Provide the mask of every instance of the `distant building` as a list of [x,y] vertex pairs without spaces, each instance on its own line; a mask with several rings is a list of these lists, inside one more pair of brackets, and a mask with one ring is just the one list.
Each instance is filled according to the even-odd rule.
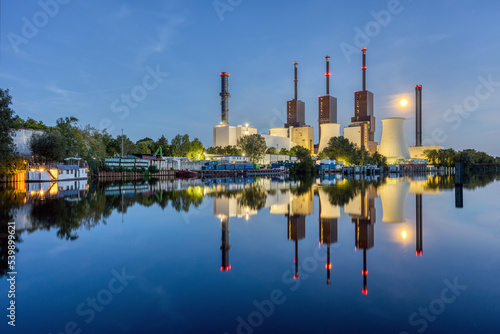
[[246,126],[239,125],[236,127],[232,126],[216,125],[213,128],[213,146],[216,147],[218,146],[223,147],[230,145],[231,146],[236,146],[237,140],[243,136],[248,135],[257,134],[257,129]]
[[16,152],[25,157],[32,157],[32,152],[29,146],[30,139],[34,136],[41,135],[46,132],[42,130],[24,129],[16,129],[12,138],[14,143]]

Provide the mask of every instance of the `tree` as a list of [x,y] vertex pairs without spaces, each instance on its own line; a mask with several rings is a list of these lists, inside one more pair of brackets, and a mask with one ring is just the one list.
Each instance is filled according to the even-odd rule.
[[355,156],[356,152],[356,148],[354,144],[347,139],[339,136],[340,137],[332,137],[329,142],[327,146],[323,151],[327,155],[329,159],[340,160],[344,161],[348,163],[352,163],[356,158]]
[[424,150],[424,154],[428,160],[430,164],[435,165],[438,158],[438,154],[437,150],[433,149],[434,150]]
[[237,146],[241,148],[249,158],[250,162],[259,162],[262,158],[266,150],[266,146],[264,138],[260,135],[256,134],[250,134],[252,135],[241,136],[237,141]]
[[[136,153],[137,149],[135,144],[125,135],[123,135],[123,155],[126,156],[133,153]],[[117,136],[115,145],[117,148],[117,152],[120,156],[121,155],[122,147],[122,136],[120,135],[118,136]]]
[[375,152],[372,156],[372,163],[377,165],[380,166],[386,166],[387,164],[387,158],[379,153],[377,152]]
[[199,139],[195,138],[190,144],[189,150],[187,154],[187,156],[191,161],[195,161],[204,159],[204,154],[203,154],[205,149],[203,145]]
[[266,152],[268,154],[277,154],[277,149],[275,147],[271,147],[267,149]]
[[55,162],[60,161],[65,158],[65,146],[64,139],[60,133],[56,131],[52,132],[46,132],[40,135],[36,136],[32,136],[29,143],[30,148],[38,161]]
[[156,152],[155,145],[156,147],[154,140],[148,137],[146,137],[136,142],[136,145],[138,153],[150,154],[154,153],[155,150]]
[[306,179],[314,177],[317,173],[317,171],[308,149],[297,145],[296,154],[299,163],[295,165],[290,172],[291,176],[300,179]]
[[172,155],[175,157],[186,157],[188,153],[190,148],[190,144],[189,135],[186,134],[181,136],[180,133],[173,138],[171,143],[172,149]]
[[156,146],[153,152],[154,153],[160,147],[162,148],[162,152],[163,156],[172,156],[172,150],[171,145],[168,144],[168,141],[164,135],[162,135],[158,140],[156,143]]
[[14,124],[14,111],[9,107],[12,103],[12,98],[9,94],[9,90],[4,90],[0,89],[0,167],[5,167],[7,163],[13,159],[15,155],[15,150],[12,137],[13,131],[12,129]]

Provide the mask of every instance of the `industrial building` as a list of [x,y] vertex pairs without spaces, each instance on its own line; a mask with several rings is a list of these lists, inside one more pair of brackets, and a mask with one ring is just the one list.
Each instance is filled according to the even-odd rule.
[[294,100],[287,101],[287,122],[283,127],[288,128],[292,126],[295,127],[300,127],[305,125],[305,103],[298,99],[298,68],[297,70],[298,62],[293,62],[295,74],[294,78],[295,88]]
[[[363,47],[362,51],[363,55],[362,78],[362,91],[356,91],[354,94],[354,118],[352,116],[350,126],[344,129],[344,136],[357,145],[357,146],[366,148],[370,153],[374,153],[377,149],[377,144],[374,140],[375,126],[374,108],[373,97],[374,97],[372,92],[366,90],[366,72],[367,68],[366,63],[366,53],[367,49]],[[346,130],[347,132],[347,138],[346,135]]]
[[410,154],[406,140],[404,124],[405,124],[405,118],[387,118],[382,120],[383,127],[381,143],[378,149],[378,152],[386,157],[389,165],[398,162],[406,163],[404,160],[410,159]]
[[239,125],[236,127],[229,125],[229,99],[231,96],[229,92],[229,80],[230,74],[226,72],[220,73],[221,79],[221,91],[220,95],[221,99],[221,119],[220,124],[213,127],[213,145],[214,147],[218,146],[223,147],[230,145],[231,146],[235,146],[239,138],[246,135],[257,134],[257,129],[251,128],[246,124],[245,126]]
[[328,144],[329,140],[334,137],[340,136],[340,124],[337,123],[337,98],[330,96],[330,58],[327,54],[326,59],[326,71],[325,75],[326,79],[326,95],[319,97],[318,110],[319,141],[317,153],[320,153]]

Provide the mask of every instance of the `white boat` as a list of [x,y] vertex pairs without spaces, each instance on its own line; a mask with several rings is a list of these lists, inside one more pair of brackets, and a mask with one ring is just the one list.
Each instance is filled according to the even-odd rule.
[[88,169],[85,165],[81,164],[50,164],[52,165],[47,165],[29,168],[26,173],[26,182],[53,182],[75,180],[84,180],[88,179]]

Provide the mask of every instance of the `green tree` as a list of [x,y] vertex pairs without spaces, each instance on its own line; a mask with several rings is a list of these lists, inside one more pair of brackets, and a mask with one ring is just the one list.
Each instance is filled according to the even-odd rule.
[[200,160],[204,159],[204,155],[203,154],[205,149],[203,145],[199,139],[195,138],[190,144],[189,150],[187,154],[187,157],[192,161]]
[[12,98],[9,94],[9,90],[4,90],[0,89],[0,168],[6,168],[8,163],[14,158],[15,154],[15,150],[12,137],[11,136],[13,133],[14,115],[14,111],[9,107],[12,103]]
[[181,136],[180,133],[173,138],[171,142],[172,150],[172,155],[175,157],[186,157],[190,149],[190,142],[189,135],[186,134]]
[[277,154],[277,149],[275,147],[271,147],[267,149],[266,152],[268,154]]
[[347,139],[339,136],[340,137],[332,137],[329,142],[327,146],[324,150],[324,152],[329,159],[341,160],[347,163],[352,163],[356,158],[356,148],[354,144]]
[[237,142],[237,146],[241,148],[249,158],[250,162],[259,162],[262,158],[266,150],[266,146],[264,138],[260,135],[256,134],[253,134],[240,137]]
[[[123,135],[123,155],[126,156],[136,152],[137,150],[136,145],[125,135]],[[116,139],[116,142],[117,152],[120,156],[121,155],[122,147],[122,135],[118,135]]]
[[309,150],[303,147],[299,146],[296,151],[296,155],[298,160],[298,164],[293,167],[290,172],[291,176],[300,179],[304,179],[311,178],[316,176],[317,172],[316,168],[310,154]]
[[154,153],[160,147],[162,148],[162,152],[163,156],[172,156],[172,149],[170,145],[169,146],[168,141],[164,135],[162,135],[158,140],[156,143],[156,146],[153,152]]
[[30,148],[34,155],[36,160],[42,162],[59,162],[66,157],[65,144],[64,142],[65,140],[59,132],[56,131],[52,132],[46,132],[40,135],[36,135],[31,137],[29,144]]
[[156,151],[155,147],[156,145],[153,139],[146,137],[136,142],[136,146],[138,153],[151,154],[155,152]]

